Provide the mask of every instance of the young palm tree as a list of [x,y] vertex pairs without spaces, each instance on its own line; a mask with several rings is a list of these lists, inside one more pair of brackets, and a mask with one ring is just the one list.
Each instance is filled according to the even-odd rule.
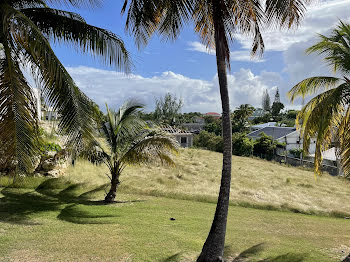
[[1,151],[0,166],[4,167],[14,163],[18,172],[29,171],[35,162],[35,156],[38,152],[37,141],[37,116],[34,95],[22,69],[29,69],[37,82],[41,87],[41,93],[47,103],[60,113],[59,129],[76,147],[83,136],[89,136],[91,131],[91,102],[78,88],[69,74],[53,52],[49,42],[65,43],[82,51],[103,59],[108,64],[113,65],[120,70],[128,71],[130,66],[129,55],[121,39],[109,31],[87,24],[83,18],[78,14],[48,7],[46,2],[54,4],[67,3],[77,7],[85,3],[93,4],[93,0],[89,1],[69,0],[65,1],[57,0],[1,0],[0,5],[0,144]]
[[140,164],[147,164],[153,162],[159,162],[163,164],[174,165],[172,158],[172,154],[177,152],[179,146],[177,141],[173,138],[155,128],[150,128],[146,122],[139,117],[139,110],[143,108],[143,105],[133,102],[127,102],[116,112],[107,108],[107,122],[103,123],[101,130],[101,134],[104,139],[108,149],[107,152],[104,148],[97,140],[93,141],[87,146],[87,150],[82,154],[92,162],[98,164],[104,163],[108,168],[110,172],[111,187],[105,198],[105,202],[109,203],[113,202],[116,196],[117,189],[120,182],[119,178],[124,169],[127,165]]
[[122,11],[127,13],[126,27],[134,36],[139,46],[145,45],[155,32],[159,33],[164,39],[174,40],[178,37],[183,26],[190,22],[194,23],[195,31],[206,46],[215,47],[218,76],[222,106],[223,152],[223,163],[221,183],[217,206],[212,226],[198,261],[218,261],[223,255],[230,190],[231,172],[231,163],[232,151],[230,110],[226,68],[230,69],[230,50],[229,46],[234,40],[236,32],[253,36],[252,54],[264,51],[264,45],[260,30],[261,26],[268,24],[283,27],[289,27],[299,23],[305,10],[305,4],[312,0],[269,0],[265,1],[257,0],[149,0],[125,0]]
[[321,76],[308,78],[300,82],[291,89],[289,93],[292,101],[299,96],[304,97],[311,94],[318,94],[305,105],[298,115],[297,121],[302,120],[301,128],[304,141],[303,149],[307,152],[309,147],[311,138],[316,137],[315,168],[316,172],[320,175],[322,159],[322,151],[327,150],[331,145],[333,138],[339,142],[339,146],[343,171],[346,176],[350,176],[350,78],[350,25],[340,21],[340,24],[334,29],[329,37],[323,35],[319,35],[320,41],[316,44],[307,49],[307,53],[316,53],[325,55],[325,61],[334,68],[334,72],[339,73],[342,77]]

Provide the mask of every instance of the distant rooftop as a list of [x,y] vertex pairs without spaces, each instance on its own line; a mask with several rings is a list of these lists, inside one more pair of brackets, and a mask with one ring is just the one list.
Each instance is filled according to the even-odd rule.
[[269,122],[265,123],[254,125],[251,127],[255,129],[268,127],[271,126],[276,126],[277,122]]
[[209,112],[205,114],[206,116],[221,117],[221,114],[220,114],[216,112]]
[[182,130],[178,128],[170,126],[160,126],[160,129],[165,132],[172,134],[193,134],[185,130]]
[[276,127],[268,126],[252,132],[248,134],[249,137],[255,139],[259,138],[261,133],[264,133],[269,136],[273,137],[274,140],[278,139],[287,135],[297,130],[293,127]]

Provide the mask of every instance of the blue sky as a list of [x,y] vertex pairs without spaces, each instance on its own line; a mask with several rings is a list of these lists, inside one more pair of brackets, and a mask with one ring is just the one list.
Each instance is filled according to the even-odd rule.
[[[148,110],[152,110],[154,105],[154,99],[170,92],[184,99],[184,112],[191,111],[221,111],[220,100],[216,75],[216,67],[214,51],[205,48],[200,42],[190,25],[183,30],[179,38],[174,42],[162,42],[158,37],[154,37],[146,47],[141,50],[137,49],[131,36],[125,34],[124,27],[125,17],[121,17],[120,12],[122,1],[105,0],[101,7],[93,9],[69,9],[82,15],[88,23],[110,30],[122,37],[128,49],[131,53],[135,66],[131,75],[127,76],[116,72],[86,55],[78,54],[73,48],[60,45],[54,45],[54,50],[82,90],[103,108],[105,102],[118,107],[124,100],[132,98],[138,99],[146,104]],[[251,61],[249,56],[250,40],[237,34],[237,40],[231,47],[231,70],[228,77],[232,109],[245,102],[260,107],[262,92],[267,88],[272,98],[278,86],[280,90],[282,100],[288,108],[301,106],[298,102],[292,105],[288,102],[286,93],[297,82],[309,76],[324,74],[330,74],[328,69],[322,65],[321,58],[313,55],[307,57],[303,51],[316,41],[316,33],[327,34],[331,28],[335,26],[340,18],[349,22],[350,15],[349,11],[350,0],[334,0],[330,1],[320,1],[309,7],[302,25],[296,30],[285,32],[273,30],[263,32],[266,50],[261,61]]]

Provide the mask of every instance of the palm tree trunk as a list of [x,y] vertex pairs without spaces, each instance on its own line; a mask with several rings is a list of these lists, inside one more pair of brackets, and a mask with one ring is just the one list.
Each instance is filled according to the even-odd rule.
[[214,23],[215,33],[216,55],[218,75],[222,105],[222,109],[223,151],[223,162],[221,182],[217,205],[214,217],[210,231],[205,243],[204,243],[202,251],[197,261],[200,262],[224,261],[223,257],[226,229],[230,193],[231,173],[232,149],[232,131],[230,115],[229,95],[228,90],[226,68],[227,68],[224,44],[220,40],[220,33],[222,33],[224,29],[221,19],[216,19],[220,14],[220,12],[217,1],[213,0]]
[[110,203],[114,202],[116,195],[117,189],[120,183],[119,179],[119,175],[117,173],[113,173],[115,174],[112,174],[111,183],[111,187],[109,191],[104,200],[105,203]]

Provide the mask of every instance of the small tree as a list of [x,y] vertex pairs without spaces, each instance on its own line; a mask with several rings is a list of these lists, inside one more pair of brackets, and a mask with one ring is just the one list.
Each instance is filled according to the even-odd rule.
[[277,144],[275,140],[270,136],[269,136],[262,132],[260,135],[260,139],[259,137],[255,142],[254,147],[254,154],[261,156],[264,158],[271,159],[273,156],[276,149]]
[[232,138],[232,151],[233,155],[242,156],[249,156],[253,153],[254,143],[246,134],[240,133],[233,133]]
[[248,119],[254,112],[254,107],[248,104],[242,104],[233,112],[232,117],[232,132],[244,132],[248,130]]
[[213,151],[220,152],[222,152],[223,148],[223,140],[221,136],[218,136],[213,133],[212,133],[205,131],[201,131],[199,134],[194,137],[194,141],[193,145],[196,147],[203,148]]
[[166,124],[173,125],[175,124],[180,113],[181,109],[183,106],[183,101],[180,97],[179,99],[174,95],[170,95],[172,94],[168,93],[162,98],[156,99],[156,105],[154,113],[155,118],[158,122]]
[[263,94],[262,101],[262,108],[263,108],[265,112],[269,112],[271,108],[270,109],[270,104],[271,102],[270,97],[268,93],[268,91],[266,88]]
[[177,152],[179,146],[177,141],[173,138],[155,128],[150,128],[148,124],[139,117],[139,110],[143,108],[143,105],[132,102],[127,102],[116,112],[107,108],[107,120],[102,126],[101,135],[104,139],[108,147],[108,151],[96,140],[89,143],[82,155],[88,159],[93,163],[98,164],[105,164],[108,168],[110,172],[111,187],[105,198],[105,202],[109,203],[113,202],[116,196],[117,189],[120,183],[119,177],[127,165],[138,164],[146,164],[157,161],[163,164],[174,165],[172,158],[172,154]]
[[211,116],[206,116],[205,119],[206,125],[205,123],[204,130],[205,130],[211,133],[213,133],[218,136],[221,136],[222,134],[222,120],[220,119],[215,118]]
[[284,109],[284,105],[280,102],[274,102],[272,106],[271,111],[272,116],[275,121],[279,121],[281,117],[280,115],[281,111],[282,110]]

